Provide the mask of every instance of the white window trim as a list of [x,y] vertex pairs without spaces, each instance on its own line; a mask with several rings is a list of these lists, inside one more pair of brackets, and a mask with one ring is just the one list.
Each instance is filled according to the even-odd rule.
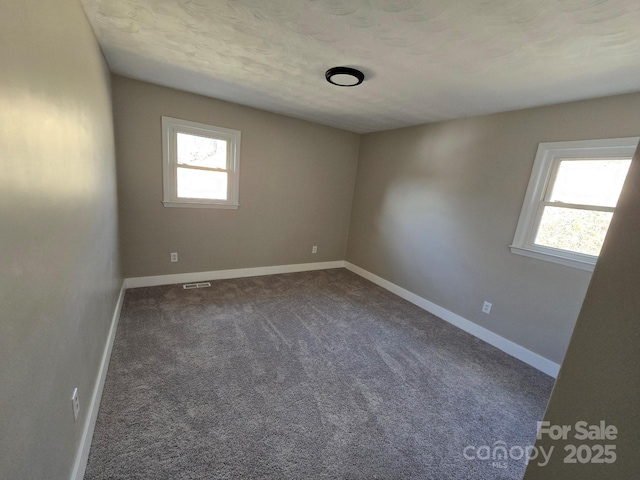
[[533,168],[512,245],[510,247],[512,253],[543,260],[592,272],[598,257],[543,246],[534,244],[534,231],[539,221],[539,204],[544,200],[546,191],[552,176],[555,159],[580,158],[598,158],[633,157],[639,141],[640,137],[626,137],[622,138],[561,142],[540,143],[536,155]]
[[[235,209],[239,208],[239,177],[241,132],[239,131],[170,117],[162,116],[163,182],[163,206],[169,207]],[[223,139],[228,141],[229,168],[228,200],[192,199],[178,198],[177,193],[177,156],[176,143],[177,133],[183,133]]]

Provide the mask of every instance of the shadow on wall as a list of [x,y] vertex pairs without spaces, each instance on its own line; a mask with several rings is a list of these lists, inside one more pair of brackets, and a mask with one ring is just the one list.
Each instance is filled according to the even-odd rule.
[[425,132],[423,127],[408,130],[408,135],[396,158],[402,159],[394,163],[394,169],[390,171],[381,196],[380,213],[376,226],[378,237],[387,260],[387,271],[393,272],[393,279],[409,277],[412,284],[422,285],[424,292],[442,289],[444,285],[456,284],[469,273],[475,269],[473,255],[466,251],[462,240],[474,235],[474,225],[460,220],[466,216],[465,212],[473,208],[482,187],[478,185],[483,178],[479,174],[477,182],[472,182],[473,177],[468,172],[476,167],[467,152],[475,150],[474,145],[482,142],[483,136],[477,128],[455,129],[440,125],[433,125]]

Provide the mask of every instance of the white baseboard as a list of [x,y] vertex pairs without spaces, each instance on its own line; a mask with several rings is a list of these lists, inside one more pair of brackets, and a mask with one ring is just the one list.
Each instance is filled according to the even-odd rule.
[[81,442],[78,451],[76,455],[76,459],[70,480],[82,480],[84,476],[90,451],[94,431],[101,400],[112,349],[123,303],[125,291],[125,283],[123,282],[112,319],[110,328],[99,369],[99,375],[88,406],[84,429]]
[[418,306],[457,327],[492,345],[510,355],[555,378],[561,366],[503,337],[417,295],[351,263],[344,261],[325,262],[237,269],[129,278],[125,279],[125,288],[135,288],[236,278],[338,268],[344,267]]
[[261,267],[188,273],[129,278],[125,279],[125,288],[136,288],[185,283],[200,282],[210,280],[214,280],[238,278],[307,271],[340,268],[345,266],[345,261],[332,261],[324,262]]
[[345,268],[380,286],[461,329],[537,369],[555,378],[557,377],[560,365],[537,354],[499,335],[429,301],[349,262],[345,262]]

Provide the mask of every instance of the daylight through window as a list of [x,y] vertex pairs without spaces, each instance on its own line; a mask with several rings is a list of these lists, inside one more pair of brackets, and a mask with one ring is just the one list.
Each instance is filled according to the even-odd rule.
[[512,252],[589,270],[593,268],[601,249],[639,139],[632,138],[571,142],[561,142],[540,144],[512,248]]
[[233,130],[170,118],[163,116],[163,148],[164,198],[163,202],[165,206],[228,208],[238,208],[238,192],[240,132]]

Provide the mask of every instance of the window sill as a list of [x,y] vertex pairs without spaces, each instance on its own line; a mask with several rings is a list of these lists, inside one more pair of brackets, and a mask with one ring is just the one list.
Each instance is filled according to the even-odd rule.
[[575,268],[582,270],[591,272],[594,270],[595,262],[570,258],[557,254],[549,252],[544,252],[523,247],[511,245],[510,247],[511,253],[537,259]]
[[203,208],[226,209],[236,209],[240,208],[238,204],[227,204],[209,203],[197,202],[175,201],[162,201],[164,207],[192,208]]

